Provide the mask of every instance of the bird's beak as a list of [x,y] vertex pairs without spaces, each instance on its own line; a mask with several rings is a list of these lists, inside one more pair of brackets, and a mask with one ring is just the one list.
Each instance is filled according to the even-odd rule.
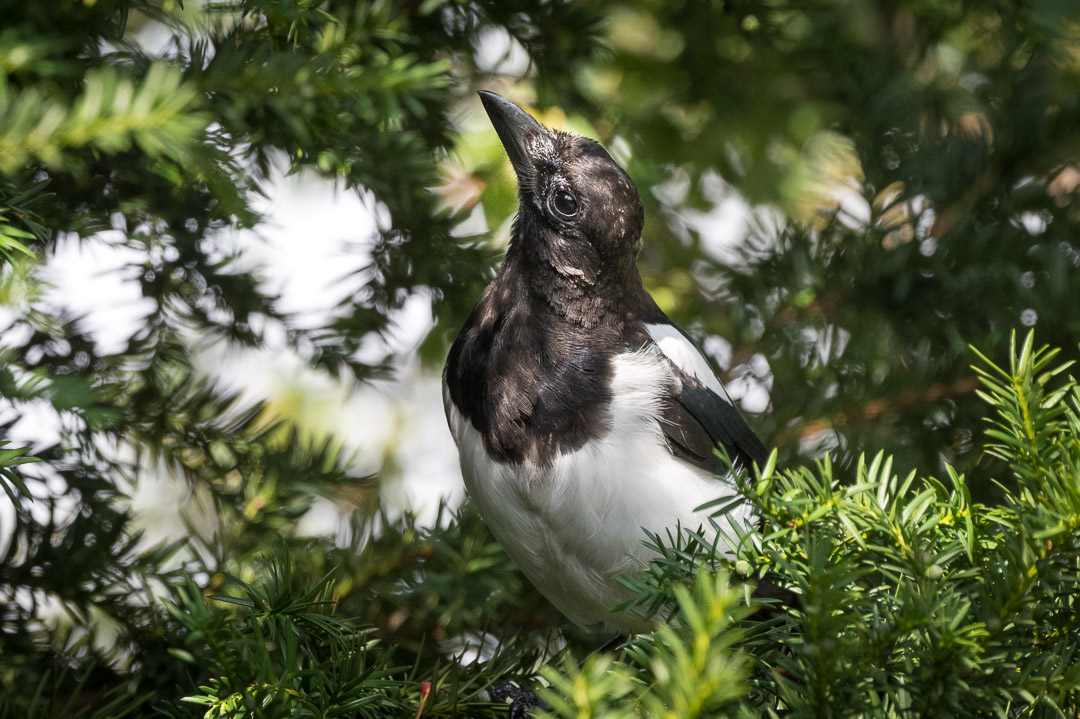
[[533,174],[533,163],[530,156],[538,138],[549,139],[550,133],[532,117],[516,105],[497,94],[482,89],[478,94],[513,166],[519,176]]

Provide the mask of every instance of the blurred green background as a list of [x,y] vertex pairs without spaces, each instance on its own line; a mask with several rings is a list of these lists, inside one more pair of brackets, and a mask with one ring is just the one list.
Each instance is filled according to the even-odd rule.
[[[344,614],[371,624],[400,664],[429,668],[492,635],[588,642],[538,599],[468,510],[453,521],[437,497],[460,498],[452,448],[442,423],[437,375],[450,342],[499,261],[516,205],[514,176],[474,94],[479,88],[501,92],[553,126],[600,139],[636,181],[648,214],[641,272],[661,307],[698,338],[763,440],[787,466],[830,452],[840,466],[879,448],[895,456],[898,468],[941,476],[947,463],[967,474],[980,500],[995,502],[1001,470],[981,449],[983,421],[968,345],[1002,360],[1012,330],[1035,326],[1038,339],[1075,356],[1080,327],[1078,204],[1080,133],[1080,7],[1067,0],[779,0],[588,2],[403,0],[399,2],[57,0],[35,3],[0,0],[0,440],[30,446],[41,462],[8,470],[0,516],[0,702],[8,716],[71,715],[65,704],[26,704],[24,687],[39,686],[92,712],[121,694],[137,708],[169,703],[209,670],[170,654],[189,630],[163,615],[160,600],[189,576],[207,594],[224,590],[226,574],[250,581],[269,575],[273,556],[292,555],[299,584],[339,567],[334,593]],[[106,284],[123,285],[126,321],[104,313],[95,291],[71,295],[71,277],[93,273],[95,252],[108,254]],[[294,199],[286,233],[273,233],[285,187]],[[353,209],[328,225],[326,196]]]

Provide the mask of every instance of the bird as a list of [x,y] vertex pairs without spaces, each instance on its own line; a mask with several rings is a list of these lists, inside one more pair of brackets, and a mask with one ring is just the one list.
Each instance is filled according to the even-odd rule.
[[[651,556],[643,530],[710,529],[708,502],[727,496],[731,504],[719,545],[728,554],[757,521],[752,505],[736,491],[733,472],[765,465],[766,450],[691,337],[662,311],[644,286],[637,266],[645,213],[636,186],[627,173],[596,140],[544,127],[524,110],[496,93],[480,90],[479,97],[518,179],[519,207],[502,267],[481,295],[452,344],[443,373],[443,396],[448,425],[457,445],[465,488],[489,529],[535,588],[571,621],[587,629],[625,635],[651,630],[653,621],[636,613],[611,611],[630,596],[618,577],[636,572]],[[715,452],[719,445],[727,451],[728,463]]]

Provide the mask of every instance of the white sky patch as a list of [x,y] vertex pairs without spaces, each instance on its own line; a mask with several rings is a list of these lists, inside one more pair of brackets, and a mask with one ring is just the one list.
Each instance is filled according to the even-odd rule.
[[683,203],[688,195],[690,187],[690,179],[689,174],[685,169],[676,167],[672,169],[667,180],[652,187],[651,192],[662,204],[675,206]]
[[[134,40],[148,55],[164,58],[174,58],[176,54],[176,48],[173,42],[173,34],[167,26],[161,23],[152,21],[143,23],[137,32],[131,34],[129,38]],[[208,43],[207,47],[213,47],[212,43]]]
[[425,288],[420,288],[406,299],[402,307],[391,315],[387,329],[381,334],[372,333],[365,338],[358,359],[364,363],[373,365],[393,356],[402,357],[414,353],[434,326],[434,319],[431,292]]
[[5,493],[0,495],[0,557],[8,558],[8,555],[14,530],[14,524],[16,516],[15,507]]
[[[161,543],[175,541],[190,535],[207,538],[213,537],[218,530],[218,518],[209,489],[201,485],[192,486],[177,477],[174,472],[162,462],[141,466],[132,482],[124,484],[130,495],[129,503],[133,513],[132,529],[143,532],[139,546],[147,550]],[[173,561],[183,561],[182,555]],[[198,551],[198,547],[193,545],[192,550]]]
[[144,322],[155,306],[153,301],[144,297],[137,279],[140,265],[146,260],[143,251],[126,247],[124,235],[118,231],[106,231],[93,238],[79,240],[75,235],[62,236],[38,276],[50,287],[44,297],[47,306],[68,311],[79,318],[78,326],[93,337],[99,353],[107,354],[122,351],[128,339]]
[[734,368],[732,372],[732,378],[727,384],[727,389],[731,397],[738,402],[743,410],[749,413],[763,413],[767,411],[771,401],[770,394],[774,378],[767,359],[762,353],[754,353],[747,362]]
[[731,343],[725,338],[715,335],[705,337],[703,344],[703,349],[716,363],[719,368],[726,371],[730,365],[733,357],[733,351]]
[[400,411],[400,441],[394,444],[394,462],[401,470],[401,478],[384,485],[383,491],[391,506],[408,507],[415,511],[423,523],[433,522],[441,499],[445,498],[450,507],[458,506],[464,498],[464,488],[460,475],[457,450],[447,426],[442,401],[441,376],[422,372],[416,362],[402,368],[396,388]]
[[344,189],[340,182],[328,182],[308,172],[288,176],[285,158],[280,158],[274,165],[266,186],[268,196],[254,203],[254,209],[265,215],[266,220],[254,229],[231,234],[231,238],[244,254],[238,266],[247,269],[256,268],[267,290],[281,295],[279,310],[296,316],[300,326],[314,327],[325,323],[338,303],[361,289],[364,283],[363,269],[370,264],[372,247],[377,235],[375,200],[368,192],[362,194]]
[[475,45],[474,60],[478,70],[482,73],[500,74],[515,77],[523,77],[529,69],[531,61],[525,48],[502,27],[488,27],[480,32]]
[[488,226],[482,203],[477,203],[468,214],[465,219],[454,225],[450,232],[451,236],[457,238],[464,238],[485,235],[489,232]]
[[[30,446],[31,453],[56,444],[60,439],[62,424],[51,403],[45,400],[35,400],[19,405],[16,419],[7,436],[0,438],[12,441],[11,446]],[[9,421],[16,416],[15,410],[6,405],[0,415],[0,420]]]
[[750,206],[740,194],[733,192],[717,200],[709,211],[686,210],[682,214],[685,222],[701,239],[702,250],[716,262],[727,265],[734,264],[741,264],[737,251],[745,239],[749,228]]
[[1041,213],[1029,212],[1024,212],[1019,215],[1017,219],[1012,221],[1013,225],[1021,227],[1031,235],[1036,236],[1044,233],[1049,225],[1049,221],[1048,216]]
[[[738,269],[746,268],[754,256],[768,250],[782,232],[787,219],[778,209],[764,205],[752,206],[739,191],[713,170],[703,173],[700,183],[702,194],[712,205],[707,211],[676,207],[675,219],[699,237],[701,250],[716,263]],[[681,189],[677,173],[665,191],[671,200],[681,202],[685,197],[689,188]],[[752,253],[747,241],[751,237],[755,240]]]
[[837,219],[847,227],[854,230],[864,230],[869,226],[871,218],[871,206],[859,191],[853,188],[838,185],[832,192],[832,197],[838,204]]

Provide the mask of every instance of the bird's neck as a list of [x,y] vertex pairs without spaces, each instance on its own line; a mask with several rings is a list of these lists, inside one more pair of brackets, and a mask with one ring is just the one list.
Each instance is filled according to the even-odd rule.
[[622,323],[630,311],[636,310],[639,304],[651,302],[643,287],[633,253],[620,257],[601,257],[585,239],[551,233],[547,228],[531,223],[529,218],[519,216],[499,278],[517,294],[526,296],[534,310],[570,325],[588,329]]
[[636,308],[639,295],[646,295],[635,265],[631,263],[628,267],[606,265],[591,273],[567,271],[526,253],[508,253],[499,280],[514,288],[515,293],[524,295],[536,312],[547,315],[549,319],[570,329],[577,328],[588,330],[621,325],[627,317],[627,311]]

